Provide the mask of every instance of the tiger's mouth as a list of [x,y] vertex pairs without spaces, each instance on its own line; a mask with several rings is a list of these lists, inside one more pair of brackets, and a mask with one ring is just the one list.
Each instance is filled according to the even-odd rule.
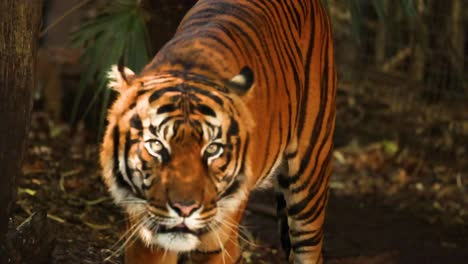
[[[196,229],[192,229],[188,227],[185,223],[182,223],[175,226],[170,227],[166,225],[159,225],[159,229],[158,227],[156,234],[166,234],[170,233],[179,234],[191,234],[197,236],[203,235],[204,234],[210,231],[210,227],[207,226]],[[212,223],[211,228],[217,227],[219,225],[217,224],[213,224]]]
[[164,225],[160,225],[157,233],[186,233],[196,235],[198,235],[198,233],[196,230],[192,230],[187,227],[184,223],[182,223],[175,226],[171,227],[169,227]]

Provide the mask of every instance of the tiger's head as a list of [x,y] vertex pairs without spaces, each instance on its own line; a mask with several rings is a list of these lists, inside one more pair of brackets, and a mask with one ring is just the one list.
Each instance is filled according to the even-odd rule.
[[115,202],[126,210],[131,225],[130,236],[138,236],[148,246],[154,246],[178,252],[195,250],[200,244],[204,235],[217,228],[225,218],[236,213],[241,202],[247,198],[249,182],[249,164],[245,163],[249,141],[249,132],[254,125],[242,99],[253,85],[253,75],[249,68],[243,68],[240,73],[229,80],[212,80],[195,74],[167,72],[155,75],[144,74],[137,76],[129,69],[119,69],[114,65],[109,75],[111,80],[110,86],[120,94],[108,113],[108,125],[103,141],[100,158],[104,180]]

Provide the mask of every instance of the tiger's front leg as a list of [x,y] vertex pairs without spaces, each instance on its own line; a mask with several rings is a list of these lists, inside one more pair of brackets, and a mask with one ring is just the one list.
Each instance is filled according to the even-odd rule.
[[[315,188],[300,190],[300,187],[284,190],[285,199],[287,204],[287,217],[289,233],[289,238],[282,238],[291,247],[286,249],[290,253],[289,258],[289,263],[300,264],[318,264],[323,263],[322,251],[323,235],[323,227],[325,215],[325,208],[327,203],[328,193],[327,184],[321,183],[324,179],[319,179]],[[323,177],[328,178],[328,176]]]
[[[287,216],[289,232],[289,239],[281,238],[289,244],[290,248],[289,262],[296,264],[319,264],[323,263],[322,249],[323,237],[323,227],[328,196],[328,182],[331,170],[330,163],[331,151],[325,151],[325,155],[317,158],[315,164],[314,159],[306,163],[297,157],[288,161],[288,175],[279,175],[278,180],[279,184],[282,189],[286,203]],[[328,148],[331,149],[331,142],[328,143]]]

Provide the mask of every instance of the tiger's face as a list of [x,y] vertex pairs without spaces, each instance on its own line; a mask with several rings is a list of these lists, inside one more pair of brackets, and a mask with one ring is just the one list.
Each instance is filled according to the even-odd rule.
[[236,96],[229,95],[198,83],[175,78],[167,78],[168,81],[143,89],[129,83],[112,108],[109,115],[109,123],[103,144],[101,162],[104,172],[104,178],[116,203],[122,206],[127,213],[131,224],[130,236],[138,236],[148,246],[157,246],[173,251],[190,251],[196,249],[205,235],[219,227],[224,219],[235,212],[239,205],[247,196],[246,172],[248,164],[244,163],[248,141],[248,130],[252,126],[245,109]]

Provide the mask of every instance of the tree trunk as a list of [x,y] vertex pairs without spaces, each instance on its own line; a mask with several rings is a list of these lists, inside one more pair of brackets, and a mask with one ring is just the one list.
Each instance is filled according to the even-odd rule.
[[428,47],[428,40],[427,27],[423,20],[424,14],[428,10],[425,10],[425,6],[423,0],[418,0],[416,3],[417,14],[411,22],[411,34],[410,38],[412,42],[413,57],[411,63],[410,70],[412,79],[419,81],[423,81],[426,68],[426,55]]
[[464,89],[465,81],[464,58],[465,50],[465,36],[464,17],[465,11],[464,6],[465,2],[461,0],[452,0],[452,12],[449,25],[451,38],[451,44],[453,48],[453,52],[451,54],[451,61],[455,68],[455,75],[456,79],[460,84],[460,89]]
[[[20,173],[24,146],[29,126],[32,107],[32,93],[34,86],[36,45],[41,16],[41,0],[0,0],[0,7],[0,118],[1,122],[0,129],[0,245],[3,244],[4,238],[7,229],[10,208],[16,194],[16,178]],[[0,258],[5,255],[0,252]]]
[[460,67],[463,67],[464,45],[465,41],[464,14],[465,10],[464,6],[465,2],[461,0],[452,0],[452,12],[450,20],[450,24],[449,26],[452,32],[450,32],[452,37],[452,44],[454,48],[455,55],[459,61]]
[[[387,28],[385,19],[383,17],[379,17],[378,20],[376,32],[375,45],[375,65],[379,68],[382,66],[385,61],[386,58]],[[389,5],[388,0],[382,0],[383,4],[384,10],[388,10]]]

